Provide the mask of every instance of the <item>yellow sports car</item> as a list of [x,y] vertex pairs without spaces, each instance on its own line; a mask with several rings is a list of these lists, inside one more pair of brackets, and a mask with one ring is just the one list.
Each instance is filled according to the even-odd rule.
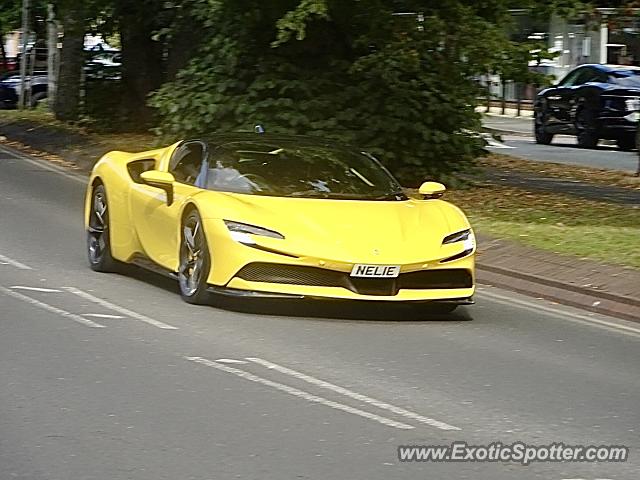
[[440,309],[451,312],[457,305],[471,303],[474,290],[474,259],[476,247],[474,234],[462,210],[440,199],[446,188],[437,182],[425,182],[419,190],[420,198],[408,198],[398,182],[371,154],[323,140],[302,137],[241,133],[180,142],[165,148],[135,154],[115,151],[107,154],[93,167],[86,196],[85,217],[89,263],[95,271],[115,271],[120,263],[135,263],[161,269],[177,277],[183,299],[191,303],[205,303],[210,292],[241,296],[334,298],[373,301],[436,302]]

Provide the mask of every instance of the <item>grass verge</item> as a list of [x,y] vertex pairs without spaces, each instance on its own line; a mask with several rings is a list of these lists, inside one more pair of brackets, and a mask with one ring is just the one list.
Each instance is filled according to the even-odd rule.
[[531,192],[516,188],[493,186],[448,191],[446,199],[460,206],[469,217],[471,223],[477,231],[492,236],[511,239],[527,245],[546,250],[640,269],[640,208],[579,199],[554,193]]
[[23,121],[32,123],[35,125],[44,127],[58,131],[63,134],[86,136],[90,142],[103,146],[109,150],[121,150],[134,152],[148,150],[156,147],[157,137],[150,133],[122,133],[98,132],[89,125],[81,121],[74,124],[67,123],[56,120],[52,113],[38,109],[33,110],[0,110],[0,124]]

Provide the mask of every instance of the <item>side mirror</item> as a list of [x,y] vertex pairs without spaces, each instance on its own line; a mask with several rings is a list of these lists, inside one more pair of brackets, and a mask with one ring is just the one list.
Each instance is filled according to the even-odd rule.
[[419,189],[419,194],[423,196],[423,199],[436,199],[442,197],[447,188],[442,184],[437,182],[433,182],[429,181],[422,184]]
[[174,176],[169,173],[156,170],[148,170],[140,174],[140,179],[147,185],[161,189],[166,192],[167,198],[167,205],[171,206],[174,199],[174,195],[173,184],[175,180]]

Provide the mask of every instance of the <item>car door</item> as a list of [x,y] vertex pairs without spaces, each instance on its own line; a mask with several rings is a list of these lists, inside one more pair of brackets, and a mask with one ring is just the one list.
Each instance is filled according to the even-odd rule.
[[204,160],[206,155],[206,145],[199,141],[188,141],[176,148],[169,162],[168,171],[174,175],[175,179],[173,186],[174,192],[172,205],[168,205],[166,193],[162,190],[142,183],[136,183],[132,188],[131,197],[131,209],[138,238],[146,256],[155,263],[172,271],[176,271],[178,266],[178,253],[180,233],[180,215],[184,204],[187,199],[202,189],[205,185],[206,165]]

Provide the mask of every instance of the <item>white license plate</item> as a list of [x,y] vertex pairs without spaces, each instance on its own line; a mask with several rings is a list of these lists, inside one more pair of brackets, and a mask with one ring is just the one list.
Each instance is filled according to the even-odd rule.
[[377,265],[355,264],[351,272],[351,277],[372,278],[395,278],[399,276],[400,270],[400,266],[396,265]]

